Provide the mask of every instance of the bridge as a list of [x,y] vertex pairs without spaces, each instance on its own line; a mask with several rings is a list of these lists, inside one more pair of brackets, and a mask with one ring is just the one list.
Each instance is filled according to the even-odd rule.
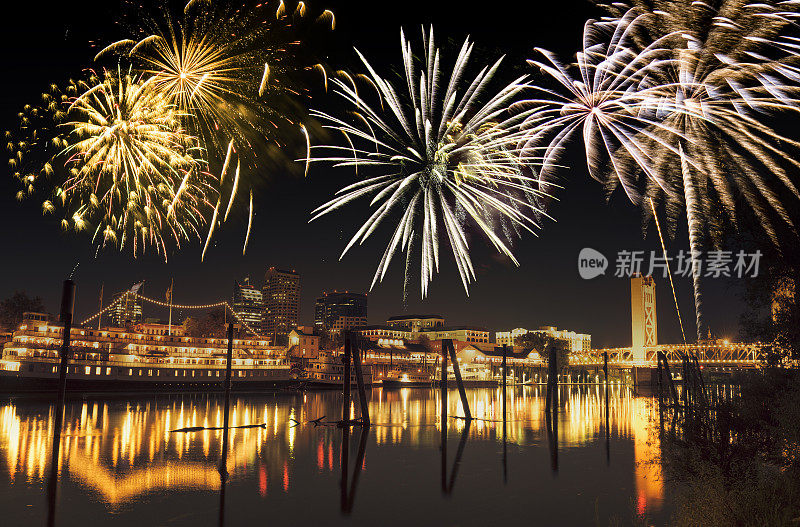
[[736,343],[725,340],[686,345],[678,344],[662,344],[643,347],[644,359],[635,358],[633,347],[593,349],[587,354],[574,358],[576,365],[582,363],[587,364],[602,363],[604,354],[607,353],[609,363],[625,363],[656,366],[657,360],[657,352],[663,352],[669,362],[680,362],[684,356],[696,357],[700,364],[709,366],[718,365],[725,365],[746,367],[753,366],[764,361],[765,345],[761,343]]

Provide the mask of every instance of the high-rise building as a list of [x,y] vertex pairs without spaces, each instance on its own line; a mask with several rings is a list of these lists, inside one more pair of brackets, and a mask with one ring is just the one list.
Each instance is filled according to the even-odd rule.
[[249,278],[245,278],[242,282],[235,281],[234,286],[232,302],[232,309],[239,319],[256,331],[261,331],[263,326],[264,314],[264,308],[263,293],[257,288],[250,283]]
[[113,326],[118,327],[125,327],[131,324],[136,324],[142,322],[143,318],[142,301],[137,295],[142,293],[144,282],[143,281],[133,285],[129,290],[123,291],[114,295],[113,305],[109,310],[109,315]]
[[267,270],[264,285],[262,289],[264,306],[263,334],[271,337],[276,344],[283,344],[287,342],[289,332],[298,326],[300,291],[300,275],[293,270],[285,270],[272,267]]
[[314,326],[318,332],[337,332],[367,325],[367,295],[363,293],[339,292],[335,291],[330,293],[326,292],[316,300]]
[[651,276],[633,276],[631,280],[632,337],[632,356],[634,360],[645,360],[645,355],[644,347],[657,346],[657,329],[655,283]]

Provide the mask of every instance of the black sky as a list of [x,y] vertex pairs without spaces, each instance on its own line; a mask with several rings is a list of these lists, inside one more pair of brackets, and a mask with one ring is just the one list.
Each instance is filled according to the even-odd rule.
[[[18,185],[6,171],[0,182],[0,220],[4,226],[0,244],[3,249],[1,298],[20,288],[43,298],[52,312],[57,309],[61,282],[78,262],[76,318],[95,312],[101,282],[107,292],[118,291],[139,280],[147,280],[146,293],[162,299],[171,278],[175,278],[175,298],[177,302],[202,303],[230,297],[233,280],[248,275],[258,283],[269,265],[296,269],[302,276],[301,322],[312,322],[314,299],[324,290],[367,290],[389,234],[384,228],[339,262],[339,254],[368,212],[367,202],[308,225],[309,213],[355,177],[347,170],[315,166],[307,179],[271,173],[261,190],[248,254],[240,254],[246,223],[244,215],[224,225],[202,265],[199,242],[170,257],[168,264],[155,254],[138,257],[106,251],[95,258],[87,236],[61,233],[56,217],[42,217],[39,198],[19,203],[14,198]],[[643,239],[640,212],[621,195],[614,195],[608,204],[601,184],[589,178],[579,155],[574,155],[571,169],[562,171],[564,189],[550,212],[558,221],[545,223],[539,237],[526,236],[514,245],[520,268],[493,254],[477,236],[471,240],[478,279],[466,298],[453,262],[447,258],[425,301],[419,301],[418,278],[413,279],[407,305],[402,300],[403,260],[397,259],[385,280],[369,295],[370,323],[381,323],[388,316],[404,312],[439,312],[453,324],[476,324],[495,330],[552,325],[592,333],[594,346],[630,344],[630,298],[627,280],[612,277],[617,250],[660,250],[654,228]],[[597,12],[587,1],[475,3],[449,0],[386,2],[312,0],[313,8],[329,7],[336,13],[337,27],[329,44],[330,63],[355,64],[351,46],[357,46],[381,72],[399,63],[399,27],[416,39],[421,25],[433,23],[441,42],[448,38],[459,44],[468,33],[480,46],[473,60],[489,61],[506,52],[505,79],[526,71],[524,60],[536,46],[552,49],[565,59],[579,47],[584,20]],[[59,81],[90,64],[93,54],[90,42],[112,33],[119,5],[95,0],[87,2],[18,2],[4,13],[2,24],[4,82],[0,83],[0,129],[16,126],[16,112],[27,102],[34,100],[50,82]],[[735,338],[742,305],[737,296],[742,281],[705,280],[707,319],[714,333]],[[678,343],[680,334],[668,282],[658,278],[659,340]],[[611,259],[608,275],[588,282],[577,274],[577,254],[583,246],[598,249]],[[694,335],[691,281],[680,277],[676,285],[687,334]],[[685,228],[667,245],[675,250],[687,247]],[[312,105],[333,104],[322,97]]]

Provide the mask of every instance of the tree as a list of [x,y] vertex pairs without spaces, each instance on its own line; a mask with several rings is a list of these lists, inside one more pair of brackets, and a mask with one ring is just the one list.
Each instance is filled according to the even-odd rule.
[[320,333],[320,348],[326,350],[330,350],[337,349],[344,344],[344,339],[343,332],[339,331],[336,332],[324,329]]
[[551,350],[555,347],[556,355],[556,369],[559,373],[569,366],[569,344],[568,340],[554,337],[545,333],[533,332],[529,332],[516,338],[515,343],[526,348],[530,348],[538,352],[545,364],[549,364]]
[[30,298],[24,291],[16,291],[12,296],[0,302],[0,326],[5,331],[12,331],[18,328],[23,318],[24,312],[46,312],[42,299],[39,297]]
[[743,340],[758,341],[768,344],[764,354],[767,363],[772,366],[783,364],[787,359],[800,359],[800,311],[796,302],[798,294],[794,271],[780,262],[773,261],[764,267],[758,277],[748,280],[745,287],[744,298],[748,306],[741,319],[741,336]]
[[193,337],[207,337],[222,338],[226,336],[225,317],[225,313],[223,309],[215,309],[200,317],[188,317],[184,322],[184,329],[187,335]]

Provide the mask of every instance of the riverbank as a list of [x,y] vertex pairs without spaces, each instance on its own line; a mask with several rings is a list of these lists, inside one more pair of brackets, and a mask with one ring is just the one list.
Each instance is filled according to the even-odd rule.
[[778,369],[740,375],[736,380],[741,389],[740,394],[697,413],[668,412],[660,428],[662,439],[661,459],[652,461],[663,465],[665,479],[674,489],[675,512],[669,523],[681,526],[787,526],[800,524],[800,374],[795,371]]

